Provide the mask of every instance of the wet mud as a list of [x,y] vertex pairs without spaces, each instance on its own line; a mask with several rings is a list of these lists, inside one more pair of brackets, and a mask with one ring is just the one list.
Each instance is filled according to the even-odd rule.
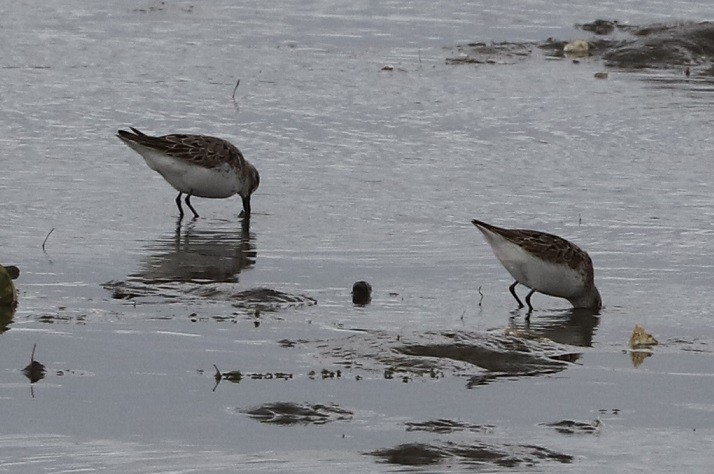
[[598,434],[602,426],[602,424],[598,419],[591,422],[585,422],[570,420],[563,420],[558,422],[541,424],[543,426],[550,427],[559,433],[564,434]]
[[394,447],[373,451],[367,454],[377,457],[384,463],[408,466],[421,466],[442,464],[447,465],[457,464],[466,467],[502,468],[531,467],[544,462],[554,462],[568,464],[573,461],[573,456],[556,452],[536,445],[494,445],[477,442],[470,444],[459,444],[451,442],[436,442],[431,444],[417,443],[404,444]]
[[640,27],[628,28],[629,32],[634,35],[635,39],[627,39],[610,45],[602,54],[605,64],[609,66],[627,69],[658,68],[668,68],[689,66],[696,67],[700,74],[714,75],[714,68],[701,67],[710,65],[714,54],[714,23],[708,22],[694,23],[658,24]]
[[425,377],[438,378],[448,374],[473,377],[468,384],[481,385],[501,377],[531,376],[555,373],[564,370],[580,356],[577,349],[547,340],[536,340],[500,334],[468,331],[458,332],[429,332],[402,334],[394,334],[378,331],[366,331],[346,338],[309,343],[321,352],[322,356],[334,359],[334,363],[348,368],[382,372],[386,378],[405,377]]
[[[256,288],[245,290],[238,290],[235,285],[217,284],[192,284],[188,283],[176,284],[169,283],[153,284],[148,284],[138,281],[110,281],[101,285],[107,290],[111,292],[112,298],[147,304],[199,301],[217,301],[228,302],[235,308],[239,309],[242,315],[259,316],[261,312],[272,312],[280,310],[316,305],[318,300],[307,295],[286,293],[279,290],[267,288]],[[219,319],[231,319],[237,315],[226,316]],[[200,315],[195,315],[198,320]]]
[[585,42],[574,49],[573,41],[549,38],[541,42],[503,42],[493,43],[475,42],[456,45],[446,59],[446,64],[513,64],[532,57],[559,58],[570,57],[576,58],[589,57],[602,58],[606,66],[627,70],[654,69],[686,69],[687,77],[690,73],[705,76],[714,76],[714,68],[711,64],[714,57],[714,23],[706,21],[698,22],[680,22],[668,24],[630,25],[616,21],[598,20],[576,26],[594,36],[579,41]]
[[420,431],[436,433],[450,433],[466,431],[467,432],[476,432],[480,433],[487,432],[491,432],[495,427],[494,425],[484,424],[473,424],[447,419],[438,419],[420,422],[406,422],[406,431]]
[[262,423],[282,425],[322,425],[330,422],[339,421],[350,421],[353,417],[353,413],[334,404],[301,404],[289,402],[277,402],[273,403],[269,403],[239,411]]

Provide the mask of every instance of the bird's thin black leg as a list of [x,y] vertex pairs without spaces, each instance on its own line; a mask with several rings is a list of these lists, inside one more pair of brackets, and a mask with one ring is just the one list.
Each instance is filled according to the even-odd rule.
[[511,293],[519,304],[519,308],[523,308],[524,306],[522,302],[517,295],[515,291],[515,288],[518,283],[518,281],[515,281],[509,288],[509,289]]
[[529,308],[529,312],[533,310],[533,307],[530,301],[531,296],[534,294],[535,290],[533,289],[531,289],[531,290],[528,294],[525,299],[527,304]]
[[194,218],[198,218],[199,216],[191,204],[190,200],[191,196],[191,194],[188,194],[185,199],[185,202],[194,214]]
[[250,196],[246,196],[248,197],[242,197],[243,210],[240,215],[241,217],[250,218],[251,210]]
[[184,214],[181,204],[181,198],[182,194],[180,191],[175,201],[179,210],[179,220],[181,220],[183,218]]

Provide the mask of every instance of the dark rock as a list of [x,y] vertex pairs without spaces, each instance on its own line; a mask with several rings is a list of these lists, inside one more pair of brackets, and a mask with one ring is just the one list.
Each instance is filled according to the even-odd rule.
[[365,281],[359,281],[354,283],[352,291],[352,298],[353,304],[360,305],[365,305],[370,303],[371,299],[372,288],[370,284]]

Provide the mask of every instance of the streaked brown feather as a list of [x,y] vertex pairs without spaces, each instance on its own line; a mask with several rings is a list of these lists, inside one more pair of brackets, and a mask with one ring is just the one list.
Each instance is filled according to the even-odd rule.
[[245,160],[239,149],[227,141],[216,137],[202,135],[174,134],[154,137],[145,134],[133,128],[134,134],[124,131],[119,131],[119,137],[124,140],[131,141],[146,147],[154,149],[167,155],[195,165],[207,168],[214,168],[227,163],[241,172],[245,165]]
[[489,230],[498,234],[539,258],[557,264],[566,264],[572,269],[584,271],[588,279],[593,279],[593,273],[592,260],[586,252],[571,242],[559,236],[543,232],[523,229],[505,229],[479,221],[475,221]]

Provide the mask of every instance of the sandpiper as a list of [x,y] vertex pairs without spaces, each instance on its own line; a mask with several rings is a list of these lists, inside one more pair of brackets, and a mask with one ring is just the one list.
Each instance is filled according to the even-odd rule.
[[524,306],[515,291],[515,286],[519,283],[531,289],[525,299],[530,311],[534,308],[529,300],[535,291],[548,295],[565,298],[576,308],[600,309],[602,304],[600,295],[594,283],[594,274],[592,261],[587,253],[574,244],[558,236],[538,231],[500,228],[477,220],[472,220],[473,224],[482,232],[497,258],[516,280],[509,288],[520,308]]
[[251,212],[250,196],[259,186],[259,174],[256,168],[246,160],[238,149],[226,140],[210,136],[200,135],[174,134],[153,137],[146,134],[130,126],[132,132],[119,129],[117,136],[126,144],[142,156],[150,168],[156,171],[179,192],[176,201],[182,219],[184,214],[181,204],[181,195],[186,194],[185,202],[196,217],[200,217],[191,204],[190,200],[191,196],[210,198],[226,198],[236,194],[241,195],[243,207],[242,215],[248,218]]

